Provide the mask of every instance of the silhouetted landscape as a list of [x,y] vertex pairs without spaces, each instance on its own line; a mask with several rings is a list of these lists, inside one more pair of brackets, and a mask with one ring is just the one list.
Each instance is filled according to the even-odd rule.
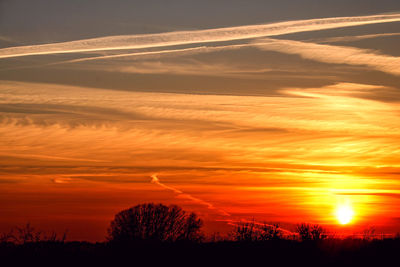
[[400,266],[400,78],[400,0],[112,0],[0,0],[0,267],[27,266],[66,266],[70,267],[125,266],[200,266],[204,267],[313,266]]
[[118,213],[110,225],[106,241],[98,243],[66,241],[67,233],[60,235],[53,233],[47,234],[37,230],[28,224],[21,228],[17,227],[10,232],[1,234],[0,253],[1,261],[12,265],[39,264],[43,265],[66,266],[74,265],[85,266],[107,265],[112,266],[154,266],[162,264],[185,266],[298,266],[388,266],[398,261],[398,254],[400,247],[400,237],[386,238],[377,238],[370,232],[361,237],[335,238],[328,235],[323,227],[304,223],[298,224],[293,235],[289,235],[276,224],[260,224],[253,221],[238,223],[226,237],[218,235],[206,236],[201,232],[202,222],[195,213],[188,213],[177,206],[148,203],[136,206]]

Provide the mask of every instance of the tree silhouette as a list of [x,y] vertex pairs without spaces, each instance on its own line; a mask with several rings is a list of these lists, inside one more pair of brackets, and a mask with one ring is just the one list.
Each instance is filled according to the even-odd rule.
[[242,242],[250,242],[257,241],[258,239],[257,227],[256,226],[254,220],[250,222],[241,222],[236,225],[232,233],[233,238],[235,241]]
[[231,235],[235,241],[244,242],[264,241],[271,240],[277,240],[282,238],[282,232],[278,224],[269,224],[265,223],[261,224],[257,224],[254,220],[249,222],[241,222],[236,225]]
[[311,240],[321,240],[327,238],[326,231],[324,228],[317,224],[311,225],[313,224],[310,224],[302,223],[297,225],[296,230],[296,231],[299,235],[299,236],[302,241]]
[[67,229],[61,236],[54,232],[47,233],[36,229],[32,227],[30,223],[28,223],[23,227],[16,227],[12,229],[7,233],[0,233],[0,243],[8,243],[21,244],[46,242],[49,243],[64,243],[66,239],[67,233]]
[[262,230],[261,236],[260,236],[262,241],[271,240],[277,240],[282,238],[282,234],[283,234],[279,224],[278,223],[270,224],[264,223],[261,228]]
[[376,230],[374,226],[371,226],[363,230],[362,234],[362,238],[365,240],[373,240],[375,236],[375,232]]
[[169,242],[185,240],[186,241],[198,241],[202,236],[200,230],[203,223],[195,213],[187,213],[179,207],[175,205],[166,206],[162,204],[157,204],[149,203],[135,206],[117,213],[109,229],[109,240],[117,242],[128,242],[142,240],[164,242]]

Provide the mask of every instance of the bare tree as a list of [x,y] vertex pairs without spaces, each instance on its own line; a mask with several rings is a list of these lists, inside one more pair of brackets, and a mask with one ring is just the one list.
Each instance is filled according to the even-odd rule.
[[375,234],[376,230],[374,226],[371,226],[367,228],[362,231],[362,236],[363,240],[369,241],[375,238]]
[[25,227],[16,227],[16,229],[17,233],[15,237],[18,242],[18,243],[22,243],[24,244],[30,242],[37,242],[41,241],[42,232],[40,231],[36,231],[35,228],[30,225],[30,223],[27,223]]
[[313,225],[312,224],[311,231],[312,240],[322,240],[326,238],[327,237],[326,230],[324,228],[317,224]]
[[28,243],[47,242],[65,242],[67,233],[66,231],[60,236],[55,232],[46,233],[42,231],[34,229],[29,222],[23,227],[16,227],[12,229],[7,233],[0,234],[0,243],[5,243],[24,244]]
[[161,204],[156,204],[150,203],[148,204],[142,204],[122,211],[115,215],[115,217],[108,231],[109,235],[108,239],[111,241],[122,242],[128,242],[138,240],[149,240],[165,242],[166,241],[181,241],[179,240],[196,241],[202,237],[200,230],[203,223],[202,222],[195,213],[187,213],[179,207],[174,205],[168,206]]
[[3,233],[0,234],[0,244],[3,243],[10,243],[14,241],[15,239],[13,228],[11,231]]
[[321,240],[327,238],[326,231],[324,228],[317,224],[312,225],[312,224],[301,223],[296,226],[296,231],[299,235],[299,236],[302,241],[311,240]]
[[282,229],[281,231],[280,226],[278,223],[270,224],[264,223],[261,227],[262,232],[261,230],[260,238],[262,241],[271,240],[277,240],[282,238]]
[[282,232],[280,228],[279,224],[269,224],[265,223],[261,224],[257,223],[256,224],[254,220],[250,222],[241,222],[237,224],[233,231],[232,236],[235,241],[244,242],[264,241],[271,240],[276,240],[282,238]]
[[257,241],[258,239],[257,228],[256,228],[254,220],[250,222],[239,222],[235,227],[232,233],[231,233],[233,238],[235,241],[244,242],[250,242]]

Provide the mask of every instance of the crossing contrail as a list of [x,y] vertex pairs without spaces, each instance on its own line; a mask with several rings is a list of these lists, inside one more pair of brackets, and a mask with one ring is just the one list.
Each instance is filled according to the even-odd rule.
[[104,37],[71,41],[65,42],[35,45],[11,47],[0,49],[0,58],[8,58],[35,55],[44,55],[66,53],[74,53],[100,51],[135,49],[141,49],[181,45],[240,40],[280,35],[292,33],[322,30],[381,23],[396,22],[400,22],[400,13],[394,14],[388,14],[364,16],[324,18],[304,20],[299,20],[256,25],[252,25],[191,31],[182,31],[152,34],[142,34]]
[[194,202],[205,206],[209,209],[216,211],[222,215],[225,216],[230,216],[230,214],[223,210],[217,208],[212,204],[208,202],[198,198],[194,197],[193,196],[173,187],[164,184],[160,182],[160,181],[156,174],[152,174],[154,175],[151,175],[151,182],[160,186],[175,193],[179,196],[190,200]]

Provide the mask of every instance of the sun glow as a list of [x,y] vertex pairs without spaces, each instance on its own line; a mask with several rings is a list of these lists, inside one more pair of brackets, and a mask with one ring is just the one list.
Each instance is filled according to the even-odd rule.
[[354,215],[354,212],[351,206],[347,205],[343,206],[339,206],[336,211],[336,216],[339,223],[343,225],[349,224],[352,220]]

